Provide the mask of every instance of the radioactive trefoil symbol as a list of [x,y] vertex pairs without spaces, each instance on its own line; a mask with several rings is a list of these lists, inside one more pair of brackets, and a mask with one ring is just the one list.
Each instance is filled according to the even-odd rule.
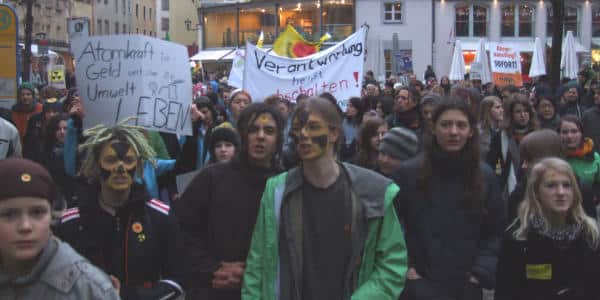
[[0,31],[8,29],[10,25],[12,22],[12,17],[8,11],[4,10],[0,10]]
[[62,72],[58,71],[52,71],[51,74],[51,81],[61,81],[63,80],[63,76]]

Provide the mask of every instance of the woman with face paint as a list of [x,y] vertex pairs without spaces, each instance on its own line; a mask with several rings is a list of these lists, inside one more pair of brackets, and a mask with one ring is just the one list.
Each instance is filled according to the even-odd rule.
[[396,204],[400,218],[405,225],[409,262],[406,287],[400,299],[482,299],[482,288],[493,288],[498,246],[505,223],[505,209],[493,171],[479,160],[479,149],[477,121],[468,104],[458,98],[446,98],[439,103],[432,115],[433,128],[431,134],[425,135],[423,154],[402,163],[394,178],[401,189]]
[[520,165],[520,160],[518,146],[521,140],[524,136],[538,128],[537,119],[532,106],[528,98],[523,94],[516,93],[509,100],[505,101],[506,105],[504,120],[501,131],[491,136],[490,149],[485,159],[489,166],[495,169],[502,191],[504,197],[507,197],[513,191],[516,186],[517,180],[516,176]]
[[582,197],[574,174],[568,163],[558,158],[545,158],[532,166],[523,202],[519,206],[518,217],[510,226],[505,233],[499,256],[496,288],[494,299],[499,300],[553,300],[564,299],[577,300],[598,299],[597,279],[600,275],[599,230],[596,220],[586,215],[582,206]]
[[125,121],[111,127],[100,125],[85,131],[86,141],[78,148],[87,154],[82,163],[80,174],[88,181],[77,188],[78,206],[63,212],[56,234],[69,243],[80,253],[111,276],[115,285],[120,288],[120,296],[125,299],[174,299],[184,294],[182,287],[184,277],[185,261],[181,238],[178,226],[168,205],[149,196],[145,186],[136,182],[135,177],[142,177],[143,163],[154,163],[154,152],[138,127],[127,125]]
[[118,293],[112,285],[109,277],[76,252],[66,243],[53,236],[51,229],[53,202],[58,199],[53,180],[49,174],[41,165],[25,159],[7,159],[0,161],[0,229],[0,299],[119,299]]

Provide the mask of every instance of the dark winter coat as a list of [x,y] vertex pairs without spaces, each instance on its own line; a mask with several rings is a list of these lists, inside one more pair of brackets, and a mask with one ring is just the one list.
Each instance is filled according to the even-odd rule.
[[175,202],[175,209],[184,237],[186,251],[190,259],[188,267],[191,271],[190,278],[190,285],[191,289],[188,296],[193,299],[241,299],[240,290],[223,290],[213,289],[211,283],[214,273],[220,266],[221,262],[245,261],[249,249],[253,231],[259,209],[262,194],[268,177],[275,175],[278,170],[253,167],[247,165],[237,160],[228,162],[212,164],[204,168],[192,181],[179,200]]
[[425,191],[419,179],[424,161],[424,155],[420,155],[412,159],[402,163],[394,178],[400,187],[397,206],[399,215],[406,228],[406,238],[409,257],[409,266],[415,269],[423,278],[419,280],[408,280],[402,299],[476,299],[481,297],[481,289],[467,282],[471,275],[478,279],[482,287],[493,288],[495,280],[496,263],[502,232],[505,227],[505,209],[494,174],[486,164],[480,163],[483,178],[484,212],[468,208],[464,204],[465,187],[464,164],[460,161],[447,158],[433,161],[432,175]]
[[582,119],[583,127],[583,135],[592,139],[594,143],[594,148],[595,152],[600,152],[600,106],[595,106],[585,111]]
[[525,241],[516,240],[512,235],[512,231],[508,230],[503,240],[498,263],[497,281],[494,300],[591,300],[600,299],[597,280],[600,276],[600,263],[598,251],[592,250],[583,236],[574,241],[565,249],[559,248],[556,242],[548,237],[533,232],[529,233]]
[[43,163],[43,136],[44,126],[43,113],[39,113],[34,115],[28,120],[27,129],[23,142],[23,157],[34,161],[39,163]]
[[[208,146],[211,130],[211,128],[207,129],[203,136],[200,130],[200,123],[197,122],[192,125],[193,132],[193,136],[187,136],[181,150],[180,156],[177,159],[174,172],[176,174],[181,174],[195,171],[199,160],[203,162],[207,161]],[[199,149],[199,139],[201,139],[201,143],[204,149]],[[201,166],[205,165],[202,162]]]
[[174,299],[183,294],[183,285],[185,278],[186,263],[180,231],[173,215],[169,213],[169,207],[158,200],[150,200],[144,185],[135,184],[132,188],[130,201],[118,210],[115,216],[110,215],[101,208],[98,203],[99,185],[83,185],[79,191],[80,205],[64,212],[56,232],[59,237],[70,244],[77,251],[105,272],[118,278],[121,284],[120,296],[124,299]]

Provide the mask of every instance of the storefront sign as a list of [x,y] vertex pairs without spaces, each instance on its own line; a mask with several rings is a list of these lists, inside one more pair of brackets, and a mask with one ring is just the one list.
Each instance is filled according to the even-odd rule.
[[365,27],[334,46],[306,57],[294,59],[274,55],[249,43],[246,46],[246,56],[244,72],[244,88],[251,94],[253,99],[259,99],[259,101],[270,95],[276,94],[284,98],[294,101],[298,95],[303,94],[310,96],[316,96],[327,91],[337,98],[341,107],[345,108],[345,102],[351,97],[360,96],[365,52]]
[[489,50],[490,48],[490,61],[493,80],[494,84],[499,87],[503,87],[507,85],[522,86],[521,62],[520,61],[520,52],[517,46],[509,43],[490,43]]
[[87,114],[84,120],[84,127],[89,128],[98,124],[112,125],[126,118],[135,117],[130,123],[152,130],[191,135],[191,121],[189,116],[192,96],[192,87],[187,50],[184,46],[141,35],[111,35],[72,39],[72,52],[76,61],[76,75],[78,86]]
[[17,97],[17,16],[14,10],[9,6],[4,4],[0,4],[0,57],[3,59],[0,59],[0,107],[7,108],[11,108]]

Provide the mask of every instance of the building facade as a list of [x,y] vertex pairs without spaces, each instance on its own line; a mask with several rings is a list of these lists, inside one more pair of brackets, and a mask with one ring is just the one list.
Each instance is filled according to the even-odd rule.
[[141,34],[155,37],[157,36],[156,27],[156,0],[132,0],[131,7],[132,7],[131,20],[131,33]]
[[93,29],[93,34],[98,35],[120,34],[131,33],[131,0],[93,0],[93,20],[91,26]]
[[[367,41],[368,53],[365,70],[373,70],[378,79],[394,74],[401,74],[412,70],[421,80],[427,65],[432,65],[439,78],[449,73],[455,40],[460,40],[463,48],[463,55],[468,69],[474,58],[477,45],[480,39],[490,42],[509,42],[515,44],[520,48],[523,73],[528,74],[535,38],[539,37],[547,46],[548,56],[552,38],[552,7],[549,1],[478,0],[432,0],[357,0],[357,25],[364,23],[371,25]],[[564,28],[574,33],[581,62],[600,63],[600,5],[600,1],[565,0]]]
[[169,13],[169,32],[171,41],[187,46],[190,53],[192,56],[198,49],[197,42],[199,39],[199,22],[197,12],[200,1],[171,1]]
[[169,33],[170,29],[170,12],[171,0],[156,0],[155,5],[156,16],[155,19],[155,32],[157,32],[157,37],[160,38],[165,39]]

